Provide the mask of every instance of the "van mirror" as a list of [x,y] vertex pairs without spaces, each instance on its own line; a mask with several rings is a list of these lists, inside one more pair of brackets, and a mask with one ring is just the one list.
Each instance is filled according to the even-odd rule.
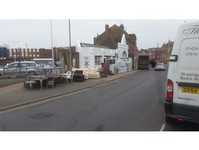
[[178,56],[176,55],[171,55],[169,59],[169,61],[176,62],[178,60]]

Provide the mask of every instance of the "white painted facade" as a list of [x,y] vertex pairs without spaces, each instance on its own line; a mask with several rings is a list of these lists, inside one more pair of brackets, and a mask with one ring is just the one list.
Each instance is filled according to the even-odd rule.
[[112,66],[112,69],[117,70],[118,73],[125,72],[129,71],[129,70],[131,63],[132,63],[130,58],[128,58],[128,45],[126,44],[126,40],[124,34],[120,43],[118,43],[118,48],[116,49],[103,48],[99,47],[95,47],[94,45],[88,44],[82,45],[84,44],[78,44],[77,49],[77,50],[79,53],[79,64],[80,68],[82,68],[95,69],[97,72],[100,67],[101,67],[101,63],[105,62],[104,61],[104,58],[114,59],[115,60],[115,64],[110,66]]

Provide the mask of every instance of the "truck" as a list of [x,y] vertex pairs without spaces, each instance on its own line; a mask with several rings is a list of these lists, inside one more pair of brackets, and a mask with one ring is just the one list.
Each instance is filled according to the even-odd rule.
[[149,70],[149,61],[150,63],[149,59],[149,55],[139,55],[138,58],[138,70]]

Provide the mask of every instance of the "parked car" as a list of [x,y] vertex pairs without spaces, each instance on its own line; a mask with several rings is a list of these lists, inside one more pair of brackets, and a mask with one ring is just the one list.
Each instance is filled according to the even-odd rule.
[[157,64],[154,70],[157,71],[165,71],[166,69],[164,63],[157,63]]
[[65,80],[69,82],[69,83],[72,82],[74,73],[73,71],[68,71],[62,74],[62,78],[63,76],[65,79]]
[[23,75],[28,74],[33,74],[37,72],[37,64],[33,61],[15,61],[17,62],[13,62],[8,64],[4,67],[4,73],[7,74],[25,74]]
[[167,89],[166,93],[165,106],[166,122],[170,123],[170,122],[174,120],[189,121],[199,123],[199,66],[198,68],[199,60],[199,41],[198,43],[199,35],[199,22],[193,23],[185,24],[179,28],[176,40],[175,40],[173,49],[170,58],[168,73],[167,82]]
[[76,81],[84,81],[85,79],[85,75],[83,74],[83,70],[76,70],[74,71],[73,80]]
[[0,65],[0,75],[1,77],[4,73],[4,69],[3,66],[1,67]]

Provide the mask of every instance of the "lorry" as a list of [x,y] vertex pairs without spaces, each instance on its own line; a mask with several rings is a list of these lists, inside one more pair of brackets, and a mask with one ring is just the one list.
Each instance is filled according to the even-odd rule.
[[149,55],[139,55],[138,58],[138,69],[141,70],[149,70]]

